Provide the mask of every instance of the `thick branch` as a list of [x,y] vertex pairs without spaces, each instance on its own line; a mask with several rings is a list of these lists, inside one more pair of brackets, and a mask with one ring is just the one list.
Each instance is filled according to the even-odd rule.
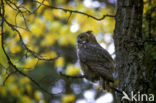
[[[86,78],[86,76],[84,75],[80,75],[72,76],[64,74],[61,72],[59,72],[61,76],[68,78],[76,78],[74,79],[81,78]],[[122,91],[114,87],[110,86],[110,88],[119,93],[122,94]]]
[[87,76],[83,75],[80,75],[72,76],[64,74],[61,72],[59,72],[61,76],[63,76],[69,78],[85,78]]

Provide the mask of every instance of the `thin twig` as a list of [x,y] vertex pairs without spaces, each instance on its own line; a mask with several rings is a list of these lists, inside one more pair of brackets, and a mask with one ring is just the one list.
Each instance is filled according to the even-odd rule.
[[[110,15],[106,14],[104,15],[100,18],[95,17],[86,13],[76,10],[72,10],[58,7],[47,5],[43,3],[44,1],[44,0],[41,2],[35,0],[32,2],[35,2],[39,4],[41,4],[33,11],[31,11],[26,8],[23,6],[18,6],[14,3],[10,1],[10,3],[12,3],[16,8],[11,7],[13,8],[13,9],[17,11],[20,10],[21,13],[28,13],[30,15],[36,12],[40,7],[42,5],[49,8],[54,9],[61,10],[65,12],[75,13],[87,16],[88,17],[89,17],[98,21],[100,21],[106,18],[107,17],[113,17],[114,19],[115,15]],[[20,8],[22,8],[26,10],[27,11],[21,11]],[[7,0],[6,1],[7,3]]]
[[[27,13],[30,14],[32,12],[29,10],[28,9],[21,5],[20,6],[18,6],[14,3],[12,1],[9,0],[5,0],[6,4],[9,5],[13,10],[15,10],[15,11],[20,11],[21,13]],[[25,11],[21,11],[21,8],[24,9]],[[12,5],[14,5],[14,7]],[[11,5],[11,4],[13,4]],[[15,7],[15,8],[14,8]]]
[[70,14],[67,20],[67,24],[72,14],[72,12],[70,12]]
[[19,13],[19,10],[16,14],[15,19],[15,25],[17,25],[17,23],[16,19]]
[[114,19],[115,15],[107,15],[109,14],[104,15],[100,18],[97,18],[93,16],[83,12],[75,10],[71,10],[63,8],[51,6],[49,5],[43,4],[38,1],[33,0],[35,1],[33,2],[36,2],[45,6],[46,7],[53,9],[62,10],[66,12],[75,13],[85,15],[93,19],[100,21],[104,19],[106,17],[113,17]]
[[29,29],[27,24],[26,19],[22,12],[20,12],[22,16],[26,29]]
[[17,72],[18,71],[12,71],[14,72],[10,72],[7,76],[3,82],[3,86],[4,86],[9,77],[13,74]]
[[11,24],[4,18],[5,23],[10,27],[11,27],[12,30],[16,31],[19,37],[22,44],[27,51],[31,53],[31,55],[40,60],[49,61],[51,61],[56,60],[59,56],[60,58],[60,55],[56,56],[57,57],[47,59],[37,55],[38,54],[28,48],[24,42],[23,43],[23,39],[20,32]]
[[35,13],[42,5],[43,4],[45,0],[43,0],[39,6],[33,11],[29,14],[31,14]]
[[56,95],[54,94],[53,94],[47,91],[43,88],[40,86],[40,84],[31,77],[18,69],[12,62],[10,58],[4,48],[4,25],[5,19],[4,15],[5,17],[5,12],[3,0],[1,0],[1,6],[0,10],[2,11],[2,13],[0,12],[0,16],[2,17],[1,28],[1,39],[2,49],[7,59],[9,64],[13,67],[13,69],[19,73],[20,74],[30,79],[39,89],[52,96]]
[[[9,2],[15,6],[15,8],[11,6],[13,5],[11,5],[5,0],[6,4],[8,4],[13,10],[17,11],[17,13],[15,17],[15,26],[17,24],[16,21],[16,19],[19,13],[20,13],[23,19],[26,29],[28,30],[28,28],[25,16],[24,17],[23,13],[26,13],[20,10],[20,6],[18,6],[14,3],[10,1]],[[26,9],[25,7],[24,9]]]

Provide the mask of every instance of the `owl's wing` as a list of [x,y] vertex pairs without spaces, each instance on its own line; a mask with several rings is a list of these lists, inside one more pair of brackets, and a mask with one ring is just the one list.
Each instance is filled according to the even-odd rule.
[[80,62],[82,62],[86,64],[91,71],[98,73],[102,76],[106,78],[107,79],[111,80],[113,79],[112,72],[113,74],[114,65],[113,60],[109,53],[103,48],[99,45],[91,44],[87,43],[84,48],[83,46],[80,50],[79,56]]

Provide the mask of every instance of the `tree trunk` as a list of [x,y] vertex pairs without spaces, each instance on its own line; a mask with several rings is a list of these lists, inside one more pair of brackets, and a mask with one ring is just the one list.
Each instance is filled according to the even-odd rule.
[[[144,60],[144,48],[140,45],[143,40],[142,37],[142,24],[143,4],[143,0],[118,0],[117,4],[118,6],[116,17],[116,23],[114,39],[116,56],[116,70],[118,75],[119,81],[119,83],[118,88],[126,93],[130,96],[131,95],[131,91],[134,91],[134,93],[138,93],[139,92],[145,94],[147,94],[147,86],[145,82],[146,82],[146,76]],[[123,96],[119,95],[118,96],[118,103],[121,103],[121,97]],[[127,102],[125,99],[123,102],[125,101],[127,103]]]

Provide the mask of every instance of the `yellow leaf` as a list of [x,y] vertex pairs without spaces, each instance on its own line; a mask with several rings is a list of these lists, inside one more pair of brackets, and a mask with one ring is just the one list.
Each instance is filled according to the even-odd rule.
[[49,53],[49,51],[40,55],[42,56],[42,57],[46,59],[48,59],[56,57],[57,55],[55,51],[50,51]]
[[3,67],[7,68],[9,66],[7,58],[2,48],[1,39],[1,34],[0,37],[0,63]]
[[31,101],[30,97],[29,97],[25,95],[23,96],[22,97],[22,103],[30,103]]
[[24,29],[19,29],[21,33],[23,40],[25,44],[28,44],[32,42],[31,36],[31,32],[30,31],[22,30]]
[[48,5],[52,2],[49,0],[37,0],[37,1],[46,5]]
[[6,87],[2,86],[0,86],[0,92],[1,96],[6,96],[7,94]]
[[62,67],[64,64],[64,58],[62,57],[60,57],[56,60],[55,65],[58,67]]
[[18,86],[13,84],[14,85],[9,86],[9,89],[12,95],[19,95],[20,94],[20,90],[19,90]]
[[43,94],[41,92],[37,91],[35,91],[34,95],[35,99],[40,100],[43,98]]
[[72,94],[68,94],[64,95],[62,99],[62,103],[74,103],[75,99],[75,96]]
[[20,78],[20,84],[23,85],[24,85],[30,82],[30,81],[27,77],[24,77]]
[[48,46],[53,45],[58,38],[58,35],[52,34],[49,34],[45,35],[45,37],[41,43],[41,46]]
[[14,10],[8,5],[6,5],[5,8],[6,11],[5,12],[6,18],[8,22],[14,25],[15,23],[15,18],[17,13],[18,12]]
[[17,79],[15,75],[11,75],[10,79],[9,77],[6,83],[6,86],[9,86],[13,84]]
[[44,14],[43,14],[47,20],[51,20],[49,21],[53,20],[53,16],[49,14],[53,14],[52,13],[51,9],[46,9],[48,10],[45,10]]
[[76,67],[75,66],[70,64],[70,65],[67,66],[66,71],[65,71],[67,75],[76,75],[80,73],[80,68]]
[[38,19],[36,19],[35,22],[36,23],[32,25],[30,31],[31,29],[31,31],[34,36],[39,37],[44,34],[44,30],[46,29],[45,26],[45,21]]
[[27,92],[30,94],[32,93],[32,89],[31,85],[27,84],[26,83],[26,87],[25,87]]
[[26,69],[30,68],[34,68],[35,64],[36,66],[37,60],[36,58],[29,58],[27,59],[26,60],[26,64],[25,62],[24,66]]
[[19,53],[21,51],[21,47],[18,45],[13,45],[10,49],[11,53],[16,54],[14,53]]

